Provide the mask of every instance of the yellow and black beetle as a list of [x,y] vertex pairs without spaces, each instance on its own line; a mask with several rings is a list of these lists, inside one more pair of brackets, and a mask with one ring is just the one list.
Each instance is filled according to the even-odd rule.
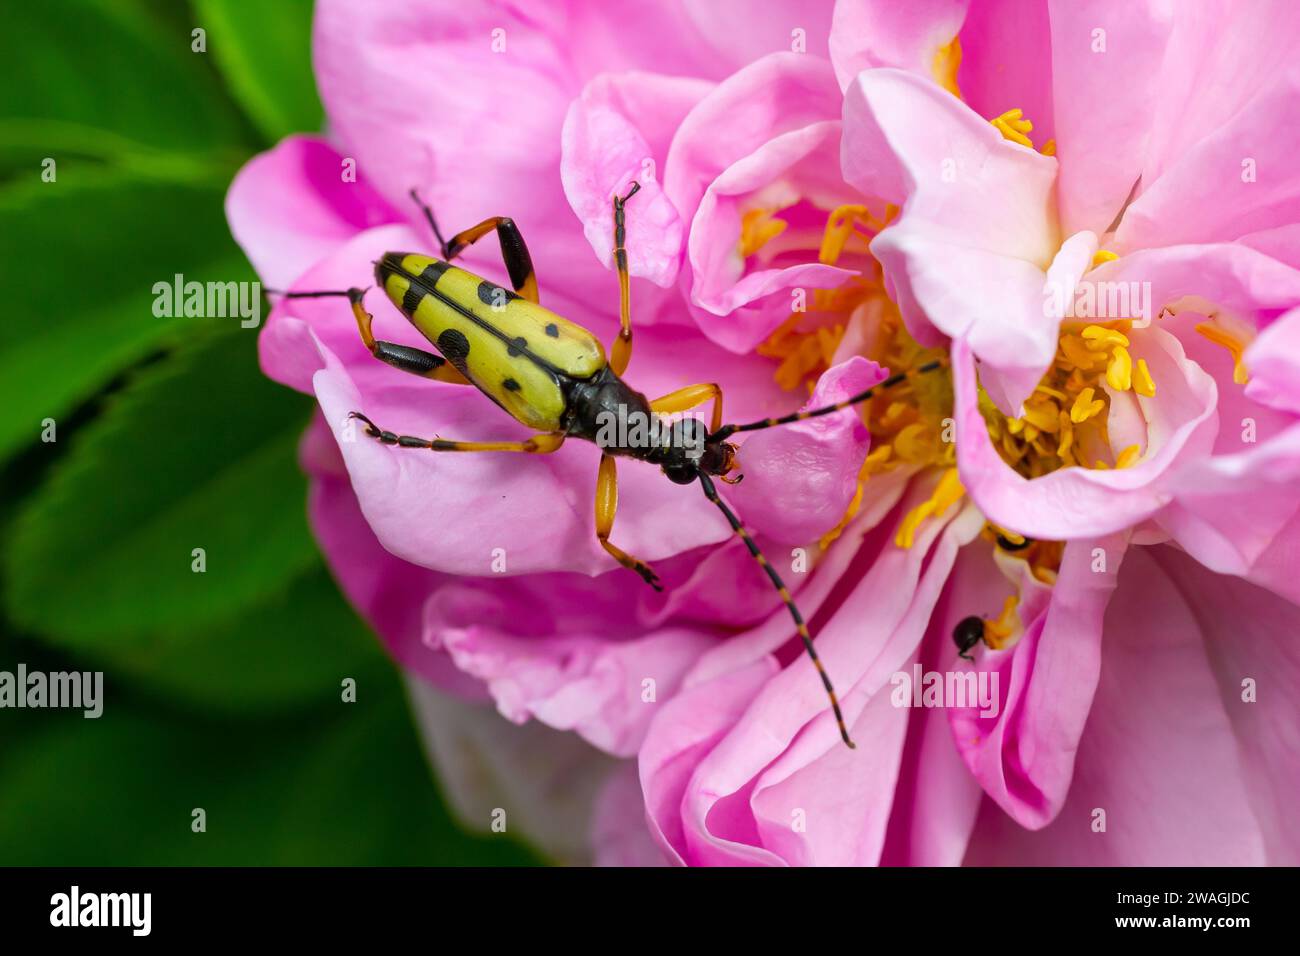
[[[539,433],[524,441],[476,442],[413,437],[385,430],[358,411],[351,416],[365,422],[367,433],[385,444],[443,452],[493,451],[544,454],[556,451],[569,436],[595,442],[602,447],[595,500],[595,522],[598,541],[613,558],[660,591],[659,580],[649,566],[609,541],[617,506],[616,457],[629,457],[659,465],[669,479],[681,485],[699,481],[707,498],[718,507],[779,592],[827,692],[844,743],[853,747],[833,686],[817,654],[803,618],[784,583],[733,512],[721,499],[711,478],[733,483],[737,449],[730,436],[826,415],[872,398],[877,392],[944,365],[941,359],[889,377],[874,387],[832,405],[747,424],[722,424],[722,391],[716,383],[693,384],[651,401],[622,380],[632,352],[628,265],[625,244],[625,204],[641,187],[635,181],[625,195],[613,198],[614,252],[620,291],[620,330],[607,360],[602,344],[588,331],[541,306],[530,254],[513,220],[493,216],[445,241],[430,208],[411,190],[441,248],[441,259],[414,253],[387,252],[375,264],[375,282],[440,354],[374,339],[371,316],[363,307],[364,290],[282,293],[286,298],[348,297],[364,343],[375,357],[393,367],[428,378],[475,386],[511,416]],[[495,230],[514,292],[450,264],[468,246]],[[611,416],[657,423],[660,417],[687,411],[712,400],[711,428],[694,418],[683,418],[662,429],[643,429],[653,440],[601,442],[600,425]]]

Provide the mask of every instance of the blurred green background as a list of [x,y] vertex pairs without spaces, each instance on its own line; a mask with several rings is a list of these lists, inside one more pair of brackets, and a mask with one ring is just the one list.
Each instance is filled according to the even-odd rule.
[[[0,709],[0,864],[521,864],[538,858],[508,837],[464,834],[448,815],[421,748],[395,668],[337,591],[309,533],[295,445],[313,407],[309,399],[263,379],[256,364],[256,334],[233,318],[155,318],[152,286],[178,273],[202,281],[252,281],[255,276],[230,237],[222,207],[227,185],[245,160],[291,132],[320,130],[324,121],[310,69],[310,0],[46,0],[7,6],[0,46],[7,81],[0,85],[0,265],[5,275],[5,320],[0,325],[0,516],[1,670],[104,670],[104,715],[89,721],[79,711]],[[191,572],[191,547],[206,548],[207,573]],[[358,702],[341,702],[342,678],[357,679]],[[194,806],[207,812],[207,833],[190,831]],[[206,30],[206,53],[192,52],[194,28]],[[56,181],[42,182],[44,159],[56,160]],[[56,421],[56,442],[40,439],[45,419]]]

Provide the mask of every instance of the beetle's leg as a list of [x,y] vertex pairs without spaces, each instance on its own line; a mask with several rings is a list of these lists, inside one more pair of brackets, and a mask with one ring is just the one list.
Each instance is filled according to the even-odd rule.
[[634,571],[657,591],[663,590],[657,575],[647,564],[623,551],[608,540],[614,523],[618,500],[616,460],[607,454],[602,456],[599,468],[595,502],[595,513],[597,538],[604,549],[624,567]]
[[374,339],[372,328],[373,317],[363,306],[364,290],[352,288],[344,292],[333,291],[277,293],[286,298],[317,298],[345,296],[349,299],[364,344],[374,357],[397,369],[426,378],[457,384],[469,384],[468,380],[453,366],[442,357],[421,349]]
[[652,411],[663,414],[670,414],[689,410],[703,404],[711,399],[714,401],[710,430],[715,433],[722,425],[722,389],[715,383],[704,383],[684,387],[652,401],[651,406]]
[[556,451],[563,443],[566,436],[562,433],[541,433],[522,441],[468,442],[437,438],[427,439],[395,433],[381,429],[362,413],[354,411],[348,415],[365,423],[367,434],[385,444],[409,448],[419,448],[442,452],[517,452],[535,454],[546,454]]
[[505,265],[514,291],[523,298],[534,303],[539,303],[538,285],[530,255],[521,233],[513,220],[507,217],[491,217],[470,228],[456,234],[449,241],[443,238],[431,208],[424,203],[413,188],[410,193],[413,200],[420,206],[440,245],[442,257],[450,262],[466,248],[491,231],[496,231]]
[[610,366],[616,374],[622,375],[629,364],[632,352],[632,332],[630,308],[629,275],[625,242],[626,235],[624,207],[626,203],[640,188],[640,183],[634,181],[627,194],[621,197],[616,195],[613,200],[614,230],[614,259],[618,274],[620,297],[620,333],[611,350]]

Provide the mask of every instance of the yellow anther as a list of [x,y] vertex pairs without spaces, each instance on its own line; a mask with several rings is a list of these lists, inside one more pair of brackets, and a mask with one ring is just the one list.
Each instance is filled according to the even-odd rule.
[[1115,253],[1108,250],[1100,249],[1095,253],[1091,264],[1095,267],[1104,263],[1117,260],[1120,257]]
[[1117,391],[1126,391],[1132,386],[1132,362],[1130,354],[1124,346],[1117,346],[1113,352],[1106,373],[1106,382]]
[[1062,411],[1059,416],[1060,430],[1060,440],[1057,447],[1057,455],[1064,460],[1072,454],[1072,448],[1074,439],[1072,414]]
[[986,621],[984,627],[986,643],[994,650],[1001,649],[1005,643],[1013,634],[1019,625],[1019,620],[1017,611],[1018,603],[1018,596],[1012,595],[1005,600],[1002,612],[997,619]]
[[1032,130],[1033,126],[1030,121],[1023,119],[1023,111],[1019,108],[1010,110],[991,120],[991,124],[1008,140],[1033,149],[1033,143],[1026,134]]
[[1056,155],[1056,143],[1055,139],[1049,139],[1044,145],[1040,151],[1042,155],[1051,157]]
[[1077,396],[1070,410],[1070,419],[1072,423],[1079,424],[1089,419],[1104,409],[1105,401],[1101,399],[1094,400],[1095,391],[1093,387],[1085,387]]
[[990,523],[995,534],[999,535],[1012,544],[1018,546],[1024,545],[1026,540],[1023,536],[997,525]]
[[1233,376],[1234,384],[1243,385],[1249,381],[1249,375],[1242,358],[1245,347],[1237,338],[1213,323],[1202,323],[1195,326],[1195,330],[1208,340],[1227,349],[1232,356],[1234,364]]
[[788,225],[786,221],[773,217],[770,210],[759,208],[750,210],[742,215],[740,249],[742,257],[753,255],[769,241],[784,232]]
[[901,460],[914,463],[926,463],[935,456],[935,436],[932,428],[922,423],[918,422],[909,425],[900,430],[894,439],[893,448]]
[[1139,445],[1135,444],[1127,447],[1121,451],[1116,460],[1115,469],[1122,469],[1127,468],[1134,464],[1140,456],[1141,452]]
[[1060,402],[1064,402],[1068,401],[1068,396],[1063,392],[1040,383],[1034,390],[1050,396]]
[[870,220],[869,212],[864,205],[842,205],[831,212],[826,224],[819,253],[819,261],[824,264],[835,264],[839,259],[848,240],[854,233],[855,221],[859,219]]
[[934,513],[935,505],[931,499],[913,508],[904,518],[895,537],[895,546],[904,549],[909,549],[913,546],[915,533],[921,522]]
[[1086,348],[1082,339],[1073,335],[1063,335],[1060,341],[1061,350],[1069,367],[1087,370],[1105,358]]
[[1042,432],[1055,434],[1059,428],[1058,419],[1059,410],[1054,403],[1037,404],[1027,404],[1024,410],[1023,418],[1025,422]]
[[950,42],[938,49],[932,63],[932,72],[935,80],[940,86],[960,99],[961,95],[957,82],[957,75],[962,57],[962,52],[959,38],[955,36]]
[[1010,434],[1015,435],[1019,435],[1023,432],[1025,425],[1024,419],[1016,418],[1007,420],[1007,428]]
[[904,549],[910,549],[914,544],[916,532],[922,522],[928,517],[941,515],[953,504],[961,499],[965,493],[964,487],[961,483],[956,468],[948,468],[944,473],[928,500],[913,508],[904,518],[895,537],[895,545]]
[[1115,346],[1129,347],[1130,343],[1128,337],[1118,330],[1097,325],[1091,325],[1083,328],[1082,335],[1087,347],[1094,350],[1105,350]]
[[1144,397],[1154,397],[1156,390],[1156,386],[1152,377],[1145,359],[1138,359],[1133,378],[1133,386],[1136,393]]

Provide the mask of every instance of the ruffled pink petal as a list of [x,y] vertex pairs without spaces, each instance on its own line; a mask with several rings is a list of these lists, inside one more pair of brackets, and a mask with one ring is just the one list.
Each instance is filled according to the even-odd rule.
[[[746,206],[754,206],[763,190],[780,190],[789,203],[809,195],[825,202],[825,194],[818,195],[820,185],[836,170],[840,123],[834,119],[778,135],[726,169],[709,186],[695,214],[687,244],[692,277],[690,301],[701,329],[720,345],[740,353],[748,352],[770,335],[793,312],[792,289],[836,289],[859,272],[814,261],[778,268],[748,268],[738,248]],[[815,173],[809,166],[823,167]]]
[[[1179,155],[1128,209],[1112,244],[1117,251],[1140,248],[1232,240],[1248,234],[1294,224],[1300,217],[1300,175],[1294,171],[1292,160],[1300,146],[1300,78],[1284,74],[1222,125],[1205,131],[1205,137]],[[1067,160],[1063,157],[1062,181],[1066,181]]]
[[845,89],[862,70],[875,67],[894,67],[910,71],[927,78],[933,78],[936,54],[952,41],[967,14],[967,0],[921,0],[903,4],[882,0],[841,0],[835,4],[829,43],[830,56],[841,88]]
[[426,607],[425,640],[431,647],[444,648],[462,670],[485,682],[503,716],[518,724],[534,718],[559,730],[572,730],[602,751],[618,756],[631,756],[638,750],[658,702],[672,697],[700,653],[717,638],[699,629],[668,627],[642,633],[633,629],[627,600],[609,601],[606,596],[640,585],[640,581],[621,579],[613,572],[596,580],[572,575],[516,578],[512,585],[463,582],[443,587]]
[[359,170],[351,182],[345,179],[345,160],[328,143],[311,137],[292,136],[249,161],[234,178],[226,198],[226,214],[233,234],[265,284],[282,290],[314,264],[362,230],[399,219],[398,214],[371,188]]
[[962,98],[980,117],[991,119],[1017,107],[1033,123],[1030,139],[1040,147],[1055,136],[1055,107],[1053,99],[1053,74],[1055,59],[1050,35],[1059,13],[1044,0],[982,0],[971,4],[960,30],[961,64],[956,77]]
[[[1051,59],[1057,153],[1061,163],[1058,204],[1065,231],[1091,230],[1101,236],[1109,229],[1143,172],[1143,163],[1152,144],[1152,117],[1167,95],[1161,70],[1171,27],[1169,12],[1157,3],[1142,1],[1100,6],[1061,3],[1050,7]],[[1154,180],[1144,177],[1141,188],[1149,188]],[[1038,125],[1038,115],[1029,116]]]
[[790,53],[774,53],[748,66],[722,82],[686,116],[673,139],[664,173],[664,187],[667,195],[684,220],[692,220],[708,186],[727,169],[778,135],[839,118],[841,99],[830,64],[820,58]]
[[[565,52],[570,42],[561,20],[534,17],[521,9],[454,2],[421,5],[395,0],[377,0],[364,4],[326,0],[316,9],[313,42],[316,80],[336,137],[374,187],[414,223],[420,216],[407,194],[415,186],[435,211],[446,236],[493,216],[513,217],[529,244],[543,296],[556,292],[606,314],[617,314],[617,297],[612,283],[590,251],[559,188],[560,134],[566,111],[582,84]],[[485,275],[499,269],[500,254],[489,237],[463,254],[468,268]],[[421,250],[432,247],[433,237],[421,223]],[[592,289],[610,290],[593,302]]]
[[635,72],[600,76],[590,82],[569,108],[562,132],[561,176],[566,196],[599,260],[608,268],[613,267],[613,237],[612,196],[625,193],[632,181],[640,182],[640,193],[629,205],[626,242],[629,272],[667,288],[676,278],[683,246],[684,227],[681,219],[659,182],[658,172],[666,158],[672,135],[688,111],[713,87],[702,80]]
[[[758,432],[744,441],[738,455],[745,481],[726,490],[726,496],[734,503],[748,525],[784,544],[808,544],[837,525],[856,491],[859,470],[870,447],[870,436],[856,408]],[[855,357],[824,372],[803,410],[827,406],[865,390],[887,377],[884,370],[866,359]]]
[[[812,667],[801,657],[775,673],[769,656],[720,675],[706,660],[652,725],[642,757],[642,777],[652,821],[665,846],[687,863],[874,863],[884,844],[908,716],[888,703],[887,678],[914,654],[959,547],[977,534],[983,519],[969,508],[950,518],[924,524],[912,550],[899,549],[882,533],[862,553],[861,578],[816,635],[820,653],[838,687],[854,735],[873,744],[852,752],[839,743],[826,699]],[[774,628],[759,627],[747,641],[754,651],[778,634]],[[909,497],[914,502],[932,490],[924,481]],[[855,807],[852,816],[843,811],[847,801]],[[799,819],[808,824],[801,830],[790,825]]]
[[1300,416],[1300,309],[1294,309],[1281,317],[1261,332],[1247,350],[1244,357],[1250,376],[1244,392],[1252,401]]
[[1025,633],[1009,651],[984,653],[971,668],[977,674],[997,675],[1000,698],[990,715],[977,706],[949,709],[953,739],[966,764],[991,798],[1019,824],[1034,830],[1045,826],[1059,813],[1069,791],[1079,739],[1091,710],[1100,668],[1103,614],[1115,587],[1127,541],[1119,535],[1106,539],[1081,539],[1068,543],[1046,612],[1031,618],[1020,608]]
[[940,334],[969,340],[977,355],[992,365],[1006,385],[990,395],[1013,412],[1030,392],[1051,359],[1056,346],[1057,321],[1045,310],[1044,277],[1059,249],[1051,203],[1056,161],[1007,141],[987,122],[935,85],[899,70],[866,71],[850,86],[846,99],[842,163],[846,180],[867,195],[878,195],[905,206],[900,220],[874,238],[870,248],[882,264],[909,331],[925,344],[938,344]]
[[[1295,826],[1285,807],[1294,788],[1296,721],[1294,707],[1280,699],[1269,703],[1243,704],[1241,679],[1256,676],[1260,686],[1292,687],[1297,661],[1285,638],[1295,630],[1294,608],[1279,616],[1265,602],[1272,599],[1240,582],[1227,585],[1250,593],[1243,605],[1223,599],[1222,584],[1206,575],[1184,575],[1166,559],[1167,548],[1130,550],[1105,617],[1101,672],[1089,718],[1080,740],[1069,795],[1053,823],[1036,832],[1024,829],[989,801],[981,814],[966,861],[970,865],[1250,865],[1295,861]],[[1222,648],[1229,644],[1241,658],[1224,658]],[[1266,728],[1275,715],[1282,722]]]
[[1242,5],[1229,0],[1210,0],[1200,3],[1176,6],[1169,17],[1170,7],[1151,1],[1155,20],[1169,19],[1168,41],[1151,53],[1161,64],[1156,97],[1151,105],[1150,133],[1142,174],[1143,184],[1153,184],[1202,138],[1230,121],[1245,105],[1292,68],[1296,46],[1300,39],[1300,17],[1289,0],[1272,0]]
[[300,458],[311,479],[307,509],[313,532],[343,593],[379,636],[388,650],[399,663],[430,683],[464,698],[485,699],[487,695],[480,681],[459,670],[446,652],[432,649],[423,641],[422,608],[431,595],[449,580],[444,576],[398,559],[382,548],[363,518],[337,446],[324,420],[317,414],[303,437]]

